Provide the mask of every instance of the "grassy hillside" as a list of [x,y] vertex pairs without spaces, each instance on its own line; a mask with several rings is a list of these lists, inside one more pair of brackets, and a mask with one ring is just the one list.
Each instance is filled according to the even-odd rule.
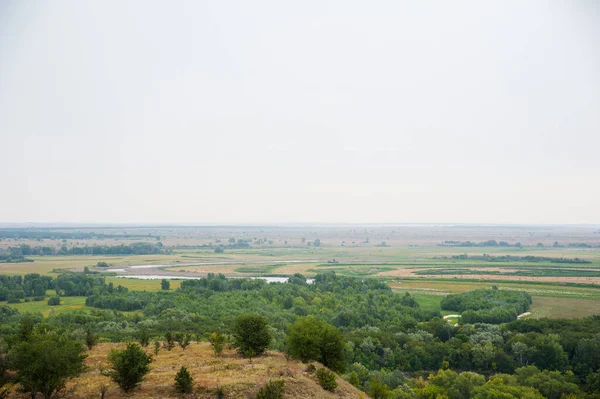
[[[217,398],[217,386],[223,388],[226,398],[254,398],[259,388],[270,380],[284,379],[285,383],[285,398],[359,398],[367,396],[338,376],[339,387],[332,393],[328,392],[320,387],[314,374],[306,371],[307,365],[295,360],[286,360],[284,354],[277,352],[270,352],[266,355],[255,358],[251,362],[230,350],[225,350],[221,356],[215,357],[209,343],[193,343],[184,352],[179,346],[170,351],[162,348],[151,365],[152,369],[140,386],[131,394],[126,395],[107,377],[101,375],[100,370],[104,367],[108,367],[107,356],[111,349],[123,349],[125,344],[102,343],[94,347],[86,360],[88,370],[84,375],[72,380],[68,385],[73,391],[69,398],[81,398],[100,397],[100,386],[107,383],[110,387],[105,398],[180,398],[173,387],[174,377],[181,366],[187,367],[194,379],[195,392],[185,397],[202,398]],[[14,393],[8,398],[18,398]],[[151,352],[150,345],[146,351]]]

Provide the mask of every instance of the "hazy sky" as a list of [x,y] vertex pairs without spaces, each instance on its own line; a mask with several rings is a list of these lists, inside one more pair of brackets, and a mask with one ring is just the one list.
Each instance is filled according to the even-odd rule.
[[295,1],[38,1],[0,0],[0,222],[268,223],[315,222],[600,223],[600,7],[597,1]]

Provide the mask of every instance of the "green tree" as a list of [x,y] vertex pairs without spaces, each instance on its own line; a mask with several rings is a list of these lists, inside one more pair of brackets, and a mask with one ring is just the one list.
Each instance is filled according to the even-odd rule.
[[193,388],[193,379],[191,375],[187,369],[183,365],[175,376],[175,388],[177,392],[182,393],[188,393],[192,392]]
[[253,350],[253,355],[260,355],[267,349],[272,339],[271,333],[268,326],[268,321],[265,317],[255,314],[245,314],[237,317],[235,320],[233,328],[233,335],[234,345],[241,353],[246,354]]
[[170,288],[170,284],[169,280],[165,279],[162,279],[161,284],[161,289],[164,290],[169,290]]
[[58,296],[53,296],[48,299],[47,304],[50,306],[56,306],[60,305],[60,297]]
[[51,332],[49,333],[33,333],[29,339],[16,345],[12,357],[12,366],[18,375],[18,380],[26,392],[30,393],[32,398],[36,397],[37,393],[41,393],[45,399],[55,398],[61,395],[68,380],[73,377],[79,375],[84,369],[85,352],[82,342]]
[[338,371],[343,371],[345,367],[344,356],[344,341],[342,335],[338,329],[317,318],[311,316],[298,318],[295,323],[288,328],[287,339],[287,353],[293,357],[297,358],[304,362],[311,360],[315,360],[332,369]]
[[142,382],[144,377],[150,370],[149,366],[152,361],[152,355],[147,354],[138,344],[132,343],[128,343],[125,350],[112,350],[107,358],[111,364],[112,368],[107,374],[116,383],[120,386],[123,391],[129,392]]

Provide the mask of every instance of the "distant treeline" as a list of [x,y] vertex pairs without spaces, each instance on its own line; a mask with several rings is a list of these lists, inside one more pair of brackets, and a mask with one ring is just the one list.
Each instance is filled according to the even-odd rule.
[[126,238],[130,239],[135,238],[143,238],[152,237],[159,240],[160,236],[145,235],[111,234],[107,234],[95,232],[69,231],[56,231],[48,229],[34,229],[4,228],[0,230],[0,239],[6,238],[23,239],[99,239],[122,238]]
[[0,263],[16,263],[29,262],[33,262],[33,260],[25,258],[24,256],[15,256],[9,253],[10,254],[0,254]]
[[37,274],[27,274],[23,276],[10,276],[0,275],[0,301],[7,301],[10,303],[18,303],[23,299],[29,297],[33,297],[38,300],[43,298],[47,290],[55,290],[58,296],[78,296],[101,295],[109,294],[115,292],[122,293],[126,293],[127,289],[121,286],[114,287],[112,283],[106,284],[104,278],[96,276],[79,273],[67,273],[54,278]]
[[480,242],[464,241],[446,241],[437,245],[442,246],[467,247],[515,247],[519,248],[523,245],[519,242],[512,244],[505,241],[488,240]]
[[498,270],[478,270],[463,268],[432,268],[414,271],[414,275],[491,275],[514,276],[541,277],[600,277],[600,269],[589,270],[585,269],[546,267],[529,267],[512,271]]
[[58,249],[54,247],[46,246],[31,246],[26,244],[22,244],[17,247],[11,247],[6,250],[5,256],[9,256],[15,258],[19,258],[27,256],[71,255],[137,255],[160,254],[170,253],[170,249],[164,247],[161,242],[153,243],[138,242],[126,245],[122,244],[120,245],[106,246],[102,245],[80,246],[68,247],[65,245]]
[[441,302],[441,309],[461,312],[461,318],[460,322],[464,324],[479,323],[500,324],[516,320],[518,315],[527,311],[532,302],[531,296],[527,293],[514,291],[486,290],[478,290],[465,293],[446,296]]
[[[447,240],[437,245],[440,246],[465,247],[512,247],[521,248],[523,245],[519,242],[512,244],[505,241],[488,240],[480,242],[464,241],[459,241]],[[585,243],[571,243],[564,245],[554,241],[552,247],[557,248],[594,248],[595,246]],[[544,243],[537,243],[536,246],[539,247],[545,247]]]
[[579,258],[548,257],[538,256],[515,256],[509,255],[495,256],[486,254],[480,255],[472,255],[462,254],[460,255],[454,255],[450,258],[444,256],[442,259],[465,260],[470,260],[494,262],[546,262],[555,263],[578,264],[588,264],[593,262]]

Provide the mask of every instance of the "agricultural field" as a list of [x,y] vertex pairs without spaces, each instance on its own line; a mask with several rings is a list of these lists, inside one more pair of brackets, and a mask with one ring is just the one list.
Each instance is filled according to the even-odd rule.
[[[131,290],[159,291],[161,278],[171,279],[171,289],[177,288],[182,279],[204,277],[211,273],[235,277],[291,276],[298,272],[309,277],[329,271],[346,276],[383,279],[397,292],[411,292],[427,308],[435,309],[442,295],[498,285],[499,289],[526,291],[534,297],[532,317],[545,317],[553,311],[566,317],[577,317],[600,313],[600,229],[584,226],[364,226],[215,227],[194,227],[74,229],[12,231],[0,229],[0,254],[20,245],[46,247],[46,251],[62,248],[65,253],[82,246],[91,250],[95,247],[109,248],[113,245],[160,245],[161,253],[134,255],[26,255],[27,263],[0,263],[0,275],[18,275],[33,273],[55,276],[68,271],[99,273],[116,286],[121,284]],[[34,310],[42,304],[23,303],[14,305]],[[567,300],[554,302],[550,299],[562,298]],[[106,267],[96,267],[104,261]]]

